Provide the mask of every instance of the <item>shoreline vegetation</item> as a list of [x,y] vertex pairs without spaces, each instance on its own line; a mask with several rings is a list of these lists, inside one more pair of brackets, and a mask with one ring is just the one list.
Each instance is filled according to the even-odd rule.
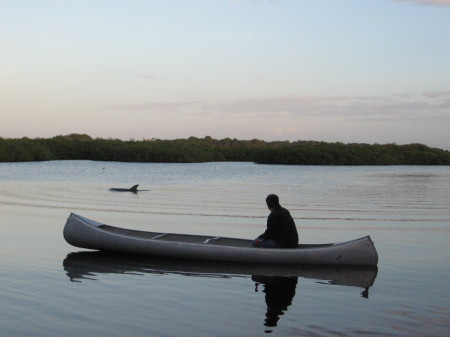
[[93,138],[85,134],[72,134],[58,136],[51,138],[0,138],[0,162],[48,161],[53,160],[83,160],[129,162],[187,163],[232,161],[243,162],[252,162],[261,164],[310,165],[450,165],[450,151],[432,148],[422,144],[399,145],[395,144],[354,144],[332,143],[313,141],[284,141],[240,140],[227,138],[218,140],[208,136],[203,138],[190,137],[186,139],[164,140],[156,139],[132,140],[126,141],[114,139]]

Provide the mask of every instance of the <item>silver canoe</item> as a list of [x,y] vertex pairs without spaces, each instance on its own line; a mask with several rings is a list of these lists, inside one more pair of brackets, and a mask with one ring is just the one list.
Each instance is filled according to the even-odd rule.
[[140,231],[115,227],[100,223],[72,213],[67,220],[64,230],[64,238],[70,244],[77,247],[105,251],[110,251],[161,257],[200,260],[276,264],[294,264],[311,265],[315,264],[330,265],[378,265],[378,255],[372,240],[369,236],[346,242],[323,244],[301,244],[296,248],[270,249],[252,248],[252,240],[207,236],[166,233]]

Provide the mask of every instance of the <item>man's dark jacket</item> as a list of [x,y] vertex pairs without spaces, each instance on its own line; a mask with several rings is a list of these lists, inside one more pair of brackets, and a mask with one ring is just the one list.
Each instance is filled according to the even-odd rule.
[[294,220],[293,219],[288,210],[280,206],[273,209],[269,215],[267,221],[267,229],[259,238],[266,240],[273,240],[282,248],[293,248],[297,247],[298,243],[298,235]]

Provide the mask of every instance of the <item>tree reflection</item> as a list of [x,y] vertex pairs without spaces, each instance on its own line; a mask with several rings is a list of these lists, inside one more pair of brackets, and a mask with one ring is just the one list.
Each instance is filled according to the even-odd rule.
[[[268,276],[261,276],[253,275],[252,280],[256,282],[255,290],[257,293],[260,284],[263,284],[263,288],[262,292],[265,293],[265,299],[267,307],[266,316],[264,325],[268,327],[276,327],[281,315],[284,315],[290,305],[291,305],[296,292],[296,288],[298,281],[298,277]],[[267,334],[273,331],[271,330],[266,330]]]

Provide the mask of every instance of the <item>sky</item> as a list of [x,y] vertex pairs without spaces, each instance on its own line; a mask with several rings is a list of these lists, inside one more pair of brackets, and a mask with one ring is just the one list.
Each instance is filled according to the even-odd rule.
[[310,140],[330,142],[382,144],[389,143],[405,144],[418,143],[450,150],[450,0],[149,0],[20,0],[0,0],[0,138],[32,138],[81,133],[94,137],[143,140],[152,138],[169,139],[199,137],[275,140]]

